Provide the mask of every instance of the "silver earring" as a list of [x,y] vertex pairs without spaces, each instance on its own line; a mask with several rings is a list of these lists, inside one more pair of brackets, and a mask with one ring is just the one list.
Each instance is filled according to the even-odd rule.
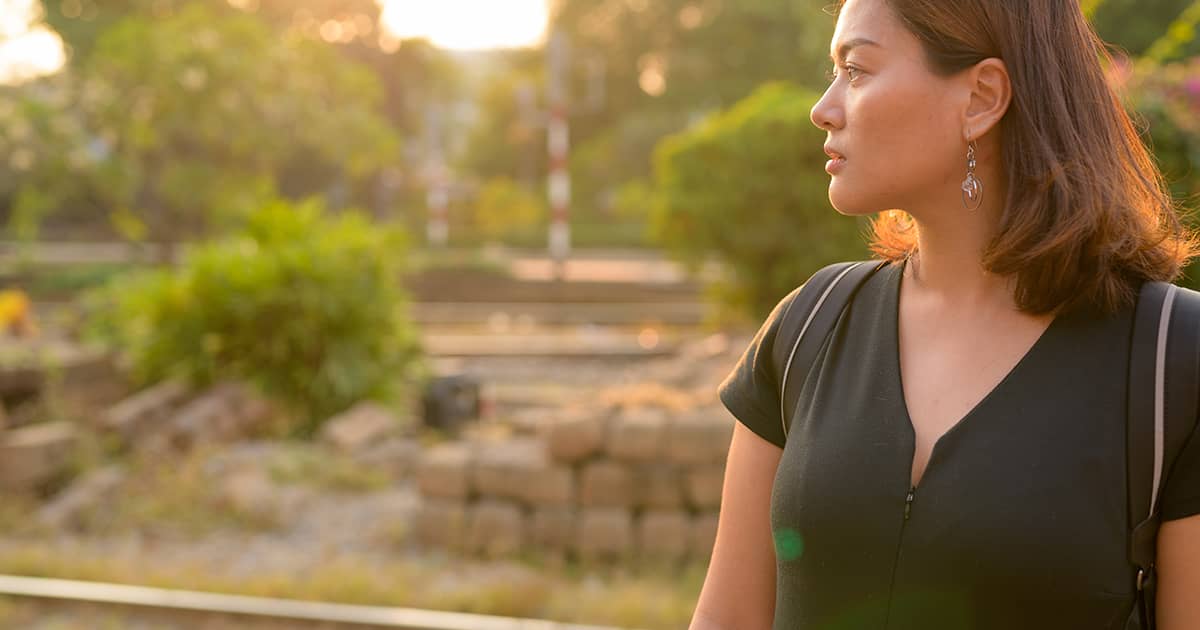
[[983,191],[983,183],[975,174],[976,161],[975,157],[976,145],[974,141],[970,141],[968,146],[967,161],[967,176],[962,185],[962,196],[964,207],[971,211],[977,210],[981,206]]

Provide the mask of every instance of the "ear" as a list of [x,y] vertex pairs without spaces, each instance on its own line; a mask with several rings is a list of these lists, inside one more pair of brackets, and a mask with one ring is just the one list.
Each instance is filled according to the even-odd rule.
[[977,139],[988,133],[1003,117],[1011,102],[1011,86],[1006,66],[1002,60],[993,57],[982,60],[965,72],[964,79],[970,92],[968,106],[964,112],[963,127],[964,142]]

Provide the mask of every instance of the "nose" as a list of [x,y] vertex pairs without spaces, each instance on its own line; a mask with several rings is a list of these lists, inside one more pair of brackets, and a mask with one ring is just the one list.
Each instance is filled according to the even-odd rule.
[[823,130],[829,131],[840,128],[844,123],[844,113],[835,93],[835,86],[830,86],[810,111],[810,119],[814,125]]

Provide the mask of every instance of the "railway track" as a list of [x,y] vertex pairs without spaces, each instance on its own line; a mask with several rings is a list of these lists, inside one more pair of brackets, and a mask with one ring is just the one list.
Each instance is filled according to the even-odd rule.
[[[270,628],[344,630],[617,630],[609,627],[569,624],[540,620],[400,608],[340,604],[219,594],[80,581],[0,575],[0,598],[35,602],[38,610],[73,609],[94,620],[106,613],[120,613],[128,619],[151,619],[172,628]],[[81,630],[92,626],[80,625]]]

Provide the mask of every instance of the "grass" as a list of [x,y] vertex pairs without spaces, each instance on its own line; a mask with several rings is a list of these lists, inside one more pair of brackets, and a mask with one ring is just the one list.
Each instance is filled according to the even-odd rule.
[[383,489],[393,482],[385,472],[362,464],[350,456],[331,452],[308,443],[295,442],[287,444],[270,456],[266,465],[272,481],[282,484],[304,484],[334,491],[362,492]]
[[[367,605],[399,606],[485,614],[538,618],[561,622],[605,625],[652,630],[681,628],[687,625],[704,576],[704,567],[695,564],[682,570],[589,569],[577,565],[552,569],[529,564],[454,566],[448,563],[389,561],[377,556],[370,560],[335,559],[322,564],[319,571],[266,572],[246,577],[225,576],[198,564],[168,566],[152,558],[132,560],[97,551],[73,550],[66,555],[47,542],[0,550],[0,573],[145,585],[157,587]],[[0,620],[6,611],[0,599]]]
[[132,263],[97,263],[82,265],[62,265],[28,266],[18,272],[25,280],[22,287],[35,299],[45,299],[73,295],[85,290],[103,285],[116,276],[142,266]]
[[[268,510],[258,510],[230,501],[223,488],[224,476],[212,474],[209,470],[216,447],[201,447],[188,454],[135,454],[128,460],[128,474],[120,492],[120,500],[90,511],[83,516],[84,530],[93,533],[111,533],[134,530],[167,531],[194,536],[230,528],[254,531],[270,531],[282,525]],[[315,445],[296,442],[283,444],[265,453],[265,460],[254,463],[253,468],[264,471],[272,483],[283,485],[300,485],[333,492],[365,492],[383,489],[393,482],[385,472],[358,462],[349,456],[330,452]]]
[[220,480],[205,471],[205,465],[212,453],[211,449],[200,448],[185,456],[174,454],[140,454],[130,457],[126,465],[127,474],[115,501],[96,506],[84,513],[81,519],[84,532],[103,534],[135,530],[178,533],[183,535],[196,536],[227,528],[261,531],[279,526],[268,514],[242,508],[229,502],[223,494]]

